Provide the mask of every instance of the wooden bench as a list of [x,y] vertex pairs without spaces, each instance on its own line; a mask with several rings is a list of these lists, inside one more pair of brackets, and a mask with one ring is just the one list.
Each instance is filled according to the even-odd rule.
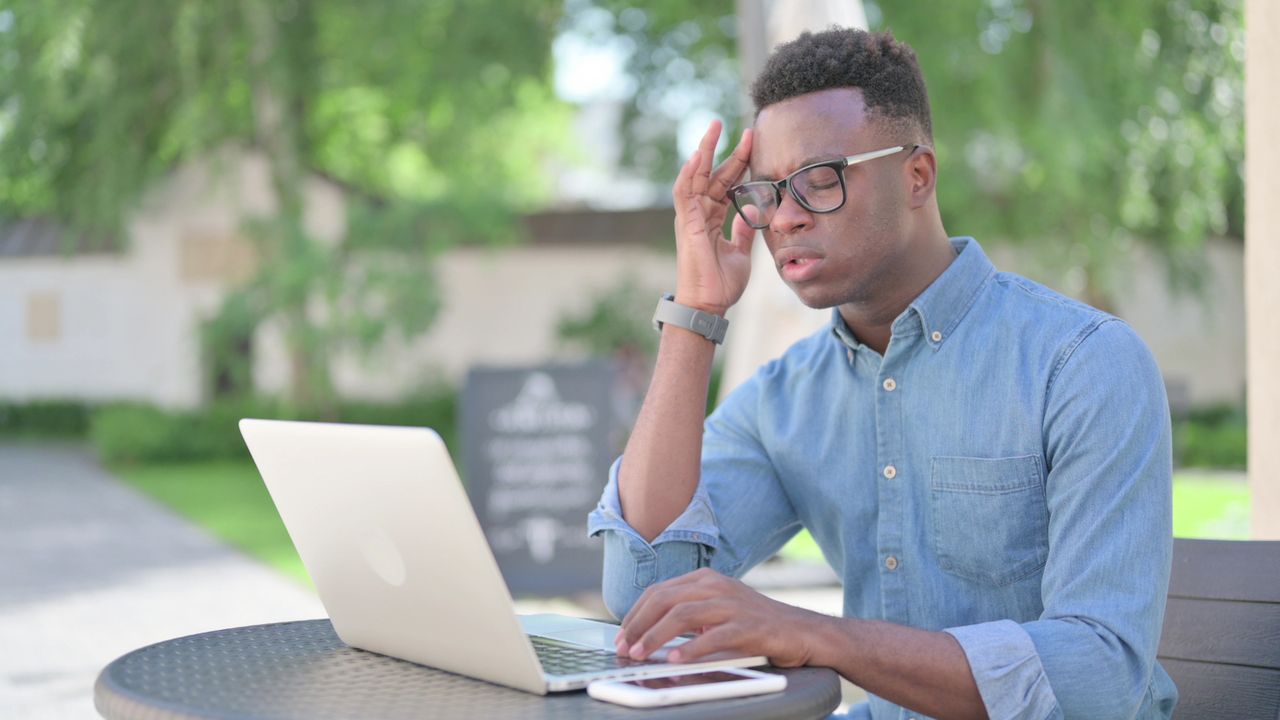
[[1280,541],[1230,541],[1175,539],[1171,583],[1158,657],[1178,687],[1180,698],[1173,717],[1188,720],[1212,720],[1216,718],[1280,720]]

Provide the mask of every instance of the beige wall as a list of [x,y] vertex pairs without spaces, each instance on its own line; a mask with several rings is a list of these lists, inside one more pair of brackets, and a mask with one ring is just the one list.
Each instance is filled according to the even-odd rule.
[[[584,310],[594,297],[629,275],[655,296],[672,285],[675,261],[670,253],[640,247],[550,246],[493,250],[461,249],[443,255],[439,272],[447,307],[428,336],[406,347],[397,345],[366,359],[347,356],[335,362],[335,384],[347,396],[391,399],[436,380],[459,380],[473,364],[517,364],[542,362],[564,354],[555,341],[555,324],[562,314]],[[1206,300],[1171,296],[1155,258],[1138,255],[1133,264],[1136,269],[1117,299],[1117,311],[1147,341],[1171,386],[1184,385],[1189,404],[1238,403],[1244,395],[1243,253],[1238,243],[1217,240],[1209,245]],[[261,390],[278,393],[288,385],[288,364],[278,332],[267,327],[257,336],[254,376]],[[1010,249],[992,248],[993,259],[1001,269],[1037,276],[1033,264]],[[739,311],[731,316],[731,334],[761,333],[769,324]],[[733,346],[724,349],[722,359],[732,363]],[[769,267],[758,275],[777,276]],[[791,293],[778,281],[777,292]]]
[[1280,69],[1280,4],[1272,0],[1246,0],[1246,279],[1248,331],[1249,474],[1252,498],[1253,536],[1259,539],[1280,539],[1280,426],[1280,249],[1276,228],[1280,226],[1280,205],[1275,201],[1280,189],[1280,95],[1277,91],[1276,71]]
[[[54,257],[0,257],[0,399],[75,398],[89,400],[137,399],[169,407],[194,407],[203,400],[205,376],[201,359],[200,324],[217,310],[229,283],[244,277],[252,260],[240,227],[240,217],[269,212],[273,203],[266,163],[261,156],[229,152],[207,161],[189,164],[148,197],[128,225],[128,251],[118,255]],[[338,189],[318,179],[308,186],[307,226],[321,237],[336,238],[345,226],[345,207]]]
[[[599,246],[525,246],[499,250],[459,249],[444,254],[437,271],[445,304],[439,319],[426,336],[406,346],[398,343],[365,359],[350,355],[338,358],[333,365],[335,386],[343,396],[373,399],[393,399],[438,380],[459,381],[472,365],[515,365],[545,362],[552,357],[570,357],[556,340],[556,324],[565,313],[579,314],[590,307],[594,299],[628,277],[657,300],[659,293],[671,289],[674,278],[674,255],[637,245]],[[278,328],[266,326],[255,338],[254,380],[266,392],[282,392],[288,383],[288,361]]]

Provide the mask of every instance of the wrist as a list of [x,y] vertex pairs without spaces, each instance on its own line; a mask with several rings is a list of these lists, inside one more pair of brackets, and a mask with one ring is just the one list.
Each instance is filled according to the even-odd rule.
[[729,323],[722,315],[710,312],[701,308],[676,301],[673,295],[667,294],[660,299],[653,317],[653,324],[656,330],[662,331],[670,324],[698,335],[715,344],[723,344]]
[[727,314],[728,306],[701,301],[687,297],[678,292],[674,295],[674,302],[704,312],[722,317]]
[[808,630],[805,634],[805,643],[809,652],[809,660],[807,664],[812,666],[833,668],[839,671],[848,661],[850,649],[847,642],[854,624],[860,622],[857,618],[834,617],[829,615],[814,613],[814,622],[808,623]]

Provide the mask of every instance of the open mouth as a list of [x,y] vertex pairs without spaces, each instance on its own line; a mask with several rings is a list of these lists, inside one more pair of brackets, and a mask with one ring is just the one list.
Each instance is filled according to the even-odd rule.
[[810,279],[816,274],[821,263],[821,259],[814,257],[797,257],[784,261],[779,269],[783,278],[790,282],[803,282]]

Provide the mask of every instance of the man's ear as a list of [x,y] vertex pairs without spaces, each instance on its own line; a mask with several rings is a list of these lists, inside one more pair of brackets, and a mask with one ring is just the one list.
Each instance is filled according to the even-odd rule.
[[906,170],[909,183],[909,208],[914,209],[922,207],[931,201],[934,196],[936,187],[936,157],[932,148],[920,144],[912,153],[906,164]]

